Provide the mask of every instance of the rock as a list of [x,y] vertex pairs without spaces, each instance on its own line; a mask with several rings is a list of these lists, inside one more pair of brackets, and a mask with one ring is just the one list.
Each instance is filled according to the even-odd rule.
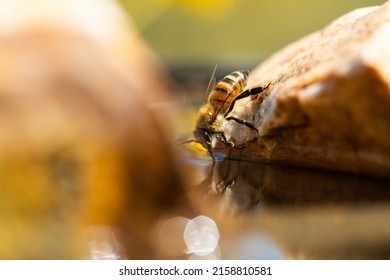
[[119,8],[111,1],[43,1],[37,2],[21,1],[24,5],[6,5],[8,15],[0,18],[0,192],[0,259],[74,259],[97,258],[157,258],[150,235],[159,218],[178,206],[182,196],[182,182],[170,142],[166,116],[154,110],[152,102],[163,102],[168,95],[170,81],[147,47],[131,28]]
[[390,1],[381,6],[359,9],[346,14],[321,30],[310,35],[288,46],[270,57],[250,73],[247,89],[270,85],[266,90],[258,95],[238,100],[230,115],[251,122],[257,129],[259,133],[231,120],[229,131],[225,131],[225,135],[234,143],[246,145],[244,149],[229,149],[225,147],[221,150],[231,158],[248,161],[265,162],[345,171],[386,177],[390,176],[390,23]]

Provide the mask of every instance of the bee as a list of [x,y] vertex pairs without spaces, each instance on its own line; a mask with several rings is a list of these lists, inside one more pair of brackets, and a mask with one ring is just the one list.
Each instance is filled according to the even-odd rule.
[[265,88],[259,87],[249,90],[244,90],[246,86],[249,74],[248,70],[235,71],[226,76],[215,84],[215,76],[216,67],[215,67],[205,94],[209,93],[206,101],[200,109],[196,121],[195,131],[193,132],[195,139],[191,139],[184,142],[185,143],[197,142],[207,149],[212,160],[215,161],[214,153],[213,151],[219,141],[233,148],[244,148],[241,146],[236,146],[233,142],[228,141],[222,128],[222,124],[225,120],[230,121],[232,120],[244,125],[253,130],[258,132],[256,128],[250,123],[244,120],[232,116],[228,116],[233,109],[236,101],[243,98],[261,93]]

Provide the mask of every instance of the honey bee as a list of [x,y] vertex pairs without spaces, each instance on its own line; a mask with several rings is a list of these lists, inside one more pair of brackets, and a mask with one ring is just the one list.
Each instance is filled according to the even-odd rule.
[[185,143],[197,142],[207,149],[212,160],[215,161],[214,152],[213,153],[218,141],[219,141],[233,148],[244,148],[241,146],[236,146],[233,142],[228,141],[222,128],[222,123],[225,121],[235,121],[248,127],[248,128],[258,132],[256,128],[250,123],[244,120],[232,116],[228,116],[233,109],[236,101],[243,98],[261,93],[265,88],[259,87],[244,91],[248,79],[249,73],[247,70],[235,71],[225,77],[217,83],[213,83],[215,75],[216,67],[215,67],[205,94],[209,93],[206,101],[200,109],[196,121],[195,131],[193,132],[195,139],[191,139],[184,142]]

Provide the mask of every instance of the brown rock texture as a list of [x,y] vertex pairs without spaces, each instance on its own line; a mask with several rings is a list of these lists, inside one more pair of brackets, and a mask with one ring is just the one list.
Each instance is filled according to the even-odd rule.
[[381,6],[359,9],[346,14],[319,31],[307,36],[276,53],[262,63],[250,73],[247,89],[270,85],[267,89],[259,95],[239,100],[230,115],[246,120],[257,128],[258,133],[232,121],[225,134],[237,144],[246,144],[245,148],[225,150],[230,158],[252,161],[265,162],[338,170],[390,177],[390,9],[390,1]]

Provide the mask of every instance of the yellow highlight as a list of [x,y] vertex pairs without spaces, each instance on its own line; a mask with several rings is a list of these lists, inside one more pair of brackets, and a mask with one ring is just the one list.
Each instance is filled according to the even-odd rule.
[[202,18],[213,21],[220,20],[228,16],[234,7],[236,0],[178,0],[179,4],[184,8],[189,9],[191,13]]
[[162,11],[166,11],[172,8],[178,7],[187,10],[191,14],[195,16],[200,17],[204,19],[214,21],[222,19],[226,17],[230,14],[234,7],[237,1],[235,0],[153,0],[158,5],[157,7]]

